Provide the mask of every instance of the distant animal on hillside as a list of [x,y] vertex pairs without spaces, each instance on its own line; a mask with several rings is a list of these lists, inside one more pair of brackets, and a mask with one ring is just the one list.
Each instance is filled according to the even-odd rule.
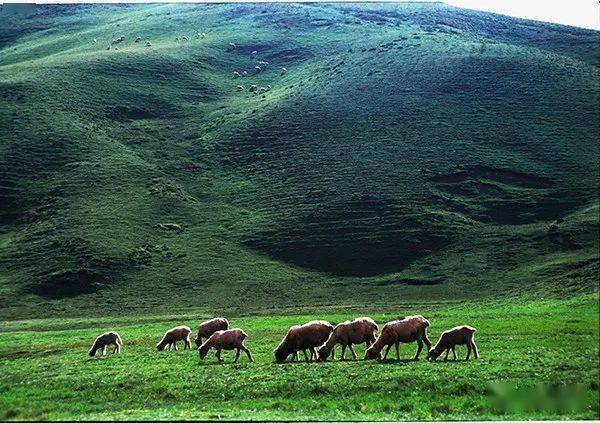
[[397,360],[400,360],[399,349],[399,343],[411,343],[416,341],[418,344],[418,349],[413,359],[417,360],[422,350],[424,342],[430,349],[431,344],[427,336],[427,329],[430,323],[423,316],[418,315],[414,316],[408,316],[401,320],[389,321],[383,328],[379,336],[376,340],[367,350],[365,354],[365,360],[370,359],[381,359],[381,351],[386,345],[387,348],[383,357],[385,360],[390,349],[394,345],[396,349]]
[[186,326],[178,326],[169,330],[165,333],[163,337],[156,346],[158,351],[163,351],[167,345],[170,351],[172,346],[177,351],[177,341],[184,341],[184,349],[191,348],[191,343],[189,339],[189,336],[191,332],[190,328]]
[[136,36],[135,42],[138,43],[142,41],[142,37],[138,36],[137,38]]
[[182,39],[182,41],[188,41],[189,40],[187,36],[183,36]]
[[258,52],[256,51],[258,50],[254,50],[251,52],[251,56],[256,56]]
[[446,354],[444,360],[448,360],[448,355],[451,349],[453,355],[453,359],[456,360],[457,358],[455,350],[455,345],[466,345],[467,351],[466,359],[468,361],[472,350],[476,360],[479,356],[478,349],[474,340],[475,328],[468,326],[458,326],[442,333],[438,341],[434,347],[429,350],[428,355],[429,360],[434,361],[446,350]]
[[180,38],[179,37],[175,37],[175,41],[178,42],[180,41]]
[[211,336],[215,332],[219,330],[227,330],[229,327],[229,323],[227,319],[223,318],[213,318],[200,324],[197,333],[197,335],[194,341],[197,347],[200,347],[202,343],[202,338],[207,338]]
[[230,42],[228,45],[228,51],[233,51],[237,49],[237,45],[234,43]]
[[203,38],[207,35],[204,33],[199,32],[196,34],[196,38],[198,39]]
[[243,330],[236,328],[237,329],[222,330],[214,332],[198,349],[200,359],[203,360],[211,348],[216,349],[216,356],[219,362],[222,362],[221,355],[221,350],[232,350],[236,349],[236,355],[234,360],[234,364],[238,359],[241,351],[245,352],[251,362],[254,361],[251,354],[250,350],[246,347],[244,343],[248,336]]
[[92,43],[97,43],[97,39],[95,38],[94,37],[92,41],[94,42]]
[[249,90],[250,92],[255,93],[258,91],[258,85],[252,84],[251,86],[250,84]]
[[152,47],[152,43],[150,41],[146,41],[145,44],[146,47]]
[[122,340],[120,336],[117,332],[111,331],[112,332],[107,332],[97,337],[94,342],[88,353],[90,356],[94,356],[98,350],[102,350],[102,355],[106,355],[106,349],[108,345],[114,345],[113,353],[120,353],[122,344]]
[[336,344],[341,344],[342,348],[340,359],[343,361],[346,347],[349,348],[354,359],[358,358],[351,345],[365,343],[368,349],[375,340],[375,333],[378,329],[377,325],[370,317],[360,317],[350,321],[346,321],[336,325],[326,342],[318,349],[318,361],[325,361],[333,351]]
[[242,85],[237,85],[236,88],[237,91],[242,91],[244,90],[244,86]]
[[284,67],[281,68],[280,76],[284,76],[287,72],[287,69]]
[[306,350],[310,350],[312,359],[316,360],[317,356],[315,349],[321,345],[327,340],[334,328],[328,321],[316,320],[300,325],[291,326],[283,339],[273,352],[277,363],[283,363],[291,353],[293,360],[298,360],[298,352],[302,351],[306,360],[309,361]]
[[117,44],[122,42],[123,40],[124,42],[125,37],[126,36],[122,35],[117,37],[113,40],[113,44]]
[[241,75],[238,71],[234,71],[233,73],[233,77],[236,78],[241,77]]

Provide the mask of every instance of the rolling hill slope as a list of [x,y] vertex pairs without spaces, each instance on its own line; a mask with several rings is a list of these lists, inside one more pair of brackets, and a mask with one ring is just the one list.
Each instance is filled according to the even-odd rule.
[[[379,5],[346,4],[112,5],[43,6],[13,14],[6,5],[0,17],[0,315],[6,317],[46,314],[114,313],[195,308],[218,309],[373,304],[389,301],[445,301],[498,296],[563,296],[598,290],[598,234],[599,32],[458,9],[443,4],[402,3]],[[251,84],[272,88],[257,95],[248,91]],[[110,42],[122,33],[126,40],[107,49]],[[264,71],[256,72],[257,61],[270,62]],[[249,73],[234,79],[233,71]]]

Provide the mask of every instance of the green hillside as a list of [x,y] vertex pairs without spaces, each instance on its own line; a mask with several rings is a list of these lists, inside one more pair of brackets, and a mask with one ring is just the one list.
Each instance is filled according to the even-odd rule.
[[[396,4],[199,4],[38,6],[31,10],[4,7],[0,13],[0,318],[18,318],[55,315],[155,312],[279,309],[292,310],[301,307],[451,302],[471,298],[528,298],[573,296],[598,291],[599,250],[599,32],[464,10],[437,3]],[[252,84],[271,88],[256,95],[248,90]],[[254,68],[260,60],[270,63],[261,72]],[[121,34],[125,41],[106,47]]]

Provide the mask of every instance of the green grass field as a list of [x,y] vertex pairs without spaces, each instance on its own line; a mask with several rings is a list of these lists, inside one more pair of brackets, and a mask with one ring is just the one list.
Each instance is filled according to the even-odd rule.
[[[230,418],[279,419],[598,419],[600,215],[599,32],[461,9],[438,3],[179,4],[3,6],[0,10],[0,419]],[[468,363],[368,362],[274,365],[271,352],[290,325],[317,318],[336,322],[366,314],[380,323],[417,312],[431,321],[430,338],[459,323],[475,326],[482,359]],[[216,365],[213,356],[200,364],[195,351],[156,352],[154,346],[165,330],[176,324],[195,325],[213,315],[223,315],[247,332],[257,362]],[[95,336],[114,328],[126,341],[121,355],[91,359],[85,354]],[[248,90],[252,84],[272,88],[255,95]],[[254,67],[260,60],[270,64],[259,73]],[[403,346],[405,360],[417,346]],[[125,41],[106,47],[120,34]]]
[[[272,316],[229,317],[232,325],[243,328],[249,335],[247,342],[256,362],[250,364],[243,355],[237,364],[232,364],[233,353],[224,353],[225,364],[217,364],[213,353],[201,363],[195,350],[156,352],[155,346],[164,331],[173,325],[183,323],[193,326],[204,317],[196,314],[137,317],[43,319],[2,323],[0,327],[0,419],[152,419],[193,418],[394,420],[401,419],[552,419],[572,418],[595,419],[599,418],[598,363],[599,358],[598,295],[592,295],[569,301],[541,300],[532,302],[455,305],[397,305],[380,312],[374,309],[287,316]],[[469,323],[478,329],[476,337],[481,356],[477,361],[438,362],[409,361],[416,349],[416,344],[401,345],[401,361],[389,360],[380,362],[347,360],[343,362],[274,364],[272,351],[290,325],[318,317],[335,322],[368,313],[380,323],[415,311],[424,314],[432,323],[429,334],[432,341],[444,330],[458,324]],[[111,329],[119,330],[125,344],[120,355],[90,358],[86,352],[97,333]],[[497,387],[512,386],[522,400],[530,391],[546,393],[531,395],[523,407],[503,408],[503,402],[512,397]],[[458,348],[459,358],[464,358],[466,350]],[[357,353],[361,359],[365,347],[358,347]]]

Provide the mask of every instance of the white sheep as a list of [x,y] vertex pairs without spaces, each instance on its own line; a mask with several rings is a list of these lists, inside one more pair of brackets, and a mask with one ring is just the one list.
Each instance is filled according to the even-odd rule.
[[94,356],[98,350],[102,350],[102,355],[106,355],[106,349],[108,345],[115,345],[113,353],[120,353],[122,344],[122,340],[117,332],[111,331],[112,332],[107,332],[97,337],[94,342],[88,353],[90,356]]

